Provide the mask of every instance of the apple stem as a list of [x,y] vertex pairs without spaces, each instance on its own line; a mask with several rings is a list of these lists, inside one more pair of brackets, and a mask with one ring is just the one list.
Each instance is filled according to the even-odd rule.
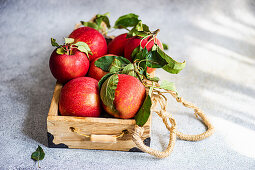
[[158,32],[159,34],[160,29],[158,29],[154,31],[153,34],[153,35],[157,36]]

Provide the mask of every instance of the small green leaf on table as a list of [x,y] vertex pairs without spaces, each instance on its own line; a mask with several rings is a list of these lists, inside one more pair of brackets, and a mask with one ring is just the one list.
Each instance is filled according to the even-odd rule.
[[38,145],[38,147],[35,152],[32,153],[31,158],[32,159],[36,161],[38,161],[38,168],[39,166],[39,161],[44,159],[45,155],[45,154],[42,148],[40,148],[42,147]]

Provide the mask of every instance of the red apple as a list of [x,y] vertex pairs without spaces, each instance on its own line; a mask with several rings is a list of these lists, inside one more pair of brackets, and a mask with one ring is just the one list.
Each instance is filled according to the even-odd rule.
[[[145,48],[145,44],[147,49],[149,52],[152,48],[154,44],[153,38],[151,41],[150,38],[151,37],[148,37],[144,39],[143,40],[139,38],[138,37],[134,37],[132,38],[127,42],[124,50],[124,54],[125,58],[126,58],[132,62],[132,57],[131,57],[133,50],[139,46],[141,42],[141,47],[144,48]],[[163,46],[161,42],[156,38],[155,37],[155,42],[163,51]],[[149,73],[155,72],[156,68],[149,68],[148,66],[147,71]],[[142,40],[142,42],[140,41]],[[148,42],[149,41],[151,42]]]
[[[145,44],[147,49],[149,52],[152,48],[154,44],[154,42],[152,38],[150,41],[150,37],[148,37],[144,39],[143,40],[139,38],[140,37],[134,37],[132,38],[127,42],[124,50],[124,54],[125,58],[126,58],[132,62],[132,58],[131,55],[134,49],[136,48],[140,45],[140,41],[141,43],[141,47],[144,48],[145,48]],[[161,42],[156,38],[155,37],[155,42],[162,50],[163,48],[163,46]],[[150,42],[147,41],[149,40]],[[142,43],[141,41],[142,40]]]
[[109,43],[108,48],[108,53],[110,54],[114,54],[118,56],[124,56],[124,49],[126,44],[130,38],[126,38],[127,34],[127,33],[123,34],[122,34],[116,37]]
[[87,74],[89,67],[89,62],[88,58],[85,53],[81,52],[77,50],[73,50],[73,54],[70,55],[66,54],[58,54],[57,55],[56,50],[54,50],[50,57],[49,64],[51,72],[53,75],[59,82],[64,83],[70,80],[75,78],[84,76]]
[[61,91],[59,103],[59,110],[62,116],[71,116],[90,117],[98,117],[100,114],[101,110],[100,103],[100,99],[98,85],[98,81],[92,78],[88,77],[81,77],[72,80],[65,84]]
[[[114,105],[117,111],[114,111],[109,107],[103,104],[105,111],[115,117],[120,118],[126,119],[134,117],[140,108],[144,100],[146,93],[144,85],[136,78],[132,76],[123,74],[118,74],[118,79],[119,79],[118,83],[117,88],[115,91],[115,94]],[[101,98],[105,94],[103,86],[105,86],[107,82],[104,82],[100,92]]]
[[[100,57],[95,59],[90,63],[90,67],[88,72],[88,76],[93,78],[99,81],[102,77],[108,73],[108,72],[103,71],[102,69],[96,66],[95,67],[95,62],[100,58],[102,58]],[[103,56],[101,57],[107,56],[117,56],[112,54],[108,54]]]
[[94,59],[104,55],[107,53],[107,45],[106,41],[104,37],[100,32],[95,29],[88,27],[80,27],[72,32],[69,36],[69,38],[73,38],[75,41],[76,42],[81,41],[86,43],[89,47],[93,55],[89,55],[89,58],[91,62]]

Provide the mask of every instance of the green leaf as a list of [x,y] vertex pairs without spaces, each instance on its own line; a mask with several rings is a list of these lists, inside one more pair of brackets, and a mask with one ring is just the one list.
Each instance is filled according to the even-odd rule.
[[137,31],[143,31],[143,26],[142,21],[139,21],[137,25],[135,27]]
[[119,79],[118,78],[118,74],[113,74],[115,75],[110,76],[103,84],[100,91],[100,96],[102,101],[105,105],[109,107],[113,110],[116,110],[114,105],[115,93],[118,83]]
[[153,78],[149,78],[149,80],[157,82],[160,80],[159,77],[151,77]]
[[168,50],[168,45],[164,43],[162,43],[163,47],[164,50]]
[[60,46],[56,41],[56,39],[52,38],[51,39],[51,45],[55,47],[59,47]]
[[110,73],[114,73],[118,72],[122,69],[122,65],[121,61],[115,58],[114,59],[110,67],[109,66],[109,71]]
[[167,64],[163,66],[163,69],[168,72],[173,74],[177,74],[185,67],[186,63],[185,61],[182,63],[176,61],[169,56],[162,50],[158,47],[157,50],[157,52],[162,59],[164,59],[167,63]]
[[137,25],[135,26],[128,32],[127,37],[128,38],[135,36],[137,36],[142,37],[142,38],[152,34],[150,31],[148,26],[144,24],[142,24],[142,21],[139,21]]
[[93,55],[88,45],[84,42],[80,42],[82,41],[78,42],[74,44],[73,45],[77,46],[78,50],[82,52],[86,53],[87,57],[89,55],[87,54]]
[[142,24],[143,27],[143,31],[148,32],[150,32],[149,28],[146,24]]
[[137,25],[139,21],[138,17],[139,17],[138,15],[131,13],[130,14],[124,15],[118,18],[115,23],[114,26],[114,28],[120,29],[129,27],[133,27]]
[[136,36],[144,38],[145,37],[151,34],[150,32],[142,31],[138,31],[136,27],[133,27],[128,33],[126,37],[126,38],[130,38]]
[[160,85],[161,86],[157,88],[159,88],[167,90],[171,90],[172,91],[177,92],[174,82],[169,82],[165,80],[163,80]]
[[168,64],[165,59],[161,58],[157,52],[158,51],[150,51],[148,55],[146,55],[146,59],[148,62],[147,61],[147,66],[153,68],[161,68],[165,65]]
[[60,55],[65,54],[66,51],[61,47],[59,47],[58,49],[57,47],[56,53]]
[[74,39],[72,38],[64,38],[65,40],[65,44],[70,44],[74,42]]
[[[137,76],[140,76],[136,74],[134,66],[131,62],[130,64],[126,65],[123,69],[121,73],[124,74],[130,75],[139,79],[139,77]],[[140,77],[141,79],[143,78],[141,77]]]
[[123,68],[122,73],[123,74],[128,74],[133,71],[134,71],[134,65],[131,63],[127,65]]
[[98,81],[99,91],[100,91],[103,83],[111,76],[115,74],[116,73],[109,73],[107,74],[101,78],[99,82]]
[[107,28],[110,28],[111,27],[110,24],[108,16],[110,15],[108,11],[107,13],[103,14],[97,14],[96,17],[95,21],[100,28],[102,22],[104,22],[106,24]]
[[142,55],[142,51],[143,49],[140,45],[134,49],[131,55],[132,60],[135,61],[135,59],[139,59],[142,57],[138,57]]
[[143,103],[143,104],[138,112],[135,117],[136,123],[137,125],[141,127],[146,123],[149,118],[151,111],[151,107],[152,103],[150,95],[147,95]]
[[105,56],[100,58],[95,62],[95,66],[99,67],[100,68],[104,71],[109,72],[110,67],[114,60],[114,59],[118,59],[122,64],[124,66],[132,62],[129,61],[129,60],[123,57],[119,56]]
[[95,29],[98,30],[98,25],[96,23],[92,22],[88,22],[80,21],[82,25],[86,27],[90,27]]
[[32,153],[31,158],[32,159],[36,161],[43,160],[45,156],[45,154],[42,148],[38,145],[38,147],[35,152]]
[[83,46],[79,46],[77,47],[79,51],[84,52],[88,57],[88,52],[86,48]]

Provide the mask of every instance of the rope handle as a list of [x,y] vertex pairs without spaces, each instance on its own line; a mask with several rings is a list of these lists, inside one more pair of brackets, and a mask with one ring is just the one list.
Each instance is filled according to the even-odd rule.
[[194,110],[194,114],[197,119],[201,118],[201,120],[207,128],[207,130],[203,133],[195,135],[183,134],[182,132],[176,131],[177,137],[182,140],[193,141],[199,141],[204,139],[210,136],[214,133],[214,129],[213,125],[212,125],[207,117],[200,108],[199,108],[193,104],[185,100],[181,97],[178,97],[176,92],[175,92],[168,90],[167,92],[171,94],[176,100],[176,101],[180,103],[185,107],[190,108]]
[[[175,120],[167,115],[162,114],[162,117],[161,117],[167,129],[169,130],[170,134],[169,139],[169,143],[167,147],[164,151],[159,151],[145,145],[142,140],[141,137],[143,134],[144,128],[137,125],[135,125],[135,127],[134,132],[132,137],[133,141],[137,146],[138,148],[144,152],[145,152],[158,158],[164,158],[169,156],[173,150],[175,144],[176,138],[176,129],[175,131],[176,125]],[[168,123],[168,119],[169,120],[172,126],[170,127]]]
[[[143,127],[140,127],[136,125],[135,128],[132,139],[139,149],[145,152],[158,158],[163,158],[168,157],[173,150],[175,144],[176,138],[176,136],[182,140],[193,141],[197,141],[202,140],[212,135],[214,131],[214,127],[213,126],[209,121],[208,119],[201,109],[200,109],[191,103],[178,96],[176,92],[167,89],[165,93],[169,93],[170,94],[175,98],[177,102],[182,103],[185,107],[189,108],[194,109],[194,114],[199,120],[199,116],[200,117],[203,123],[207,126],[207,130],[204,133],[196,135],[190,135],[184,134],[176,130],[176,124],[175,120],[172,116],[171,114],[167,113],[166,108],[167,102],[167,98],[162,94],[163,92],[156,90],[155,89],[153,95],[152,93],[152,98],[153,104],[151,107],[151,112],[155,112],[162,118],[163,122],[170,133],[169,142],[168,146],[167,147],[164,151],[159,151],[145,145],[142,140],[141,137],[143,133]],[[157,103],[159,103],[161,107],[161,110],[155,110]],[[168,119],[172,125],[171,127],[168,123]]]
[[70,130],[75,133],[79,135],[83,136],[87,138],[91,138],[90,139],[91,142],[104,143],[116,143],[118,138],[120,138],[124,136],[124,135],[128,133],[128,131],[127,130],[123,130],[121,134],[117,135],[99,135],[95,134],[87,135],[80,132],[80,130],[78,130],[75,128],[74,127],[70,127]]

